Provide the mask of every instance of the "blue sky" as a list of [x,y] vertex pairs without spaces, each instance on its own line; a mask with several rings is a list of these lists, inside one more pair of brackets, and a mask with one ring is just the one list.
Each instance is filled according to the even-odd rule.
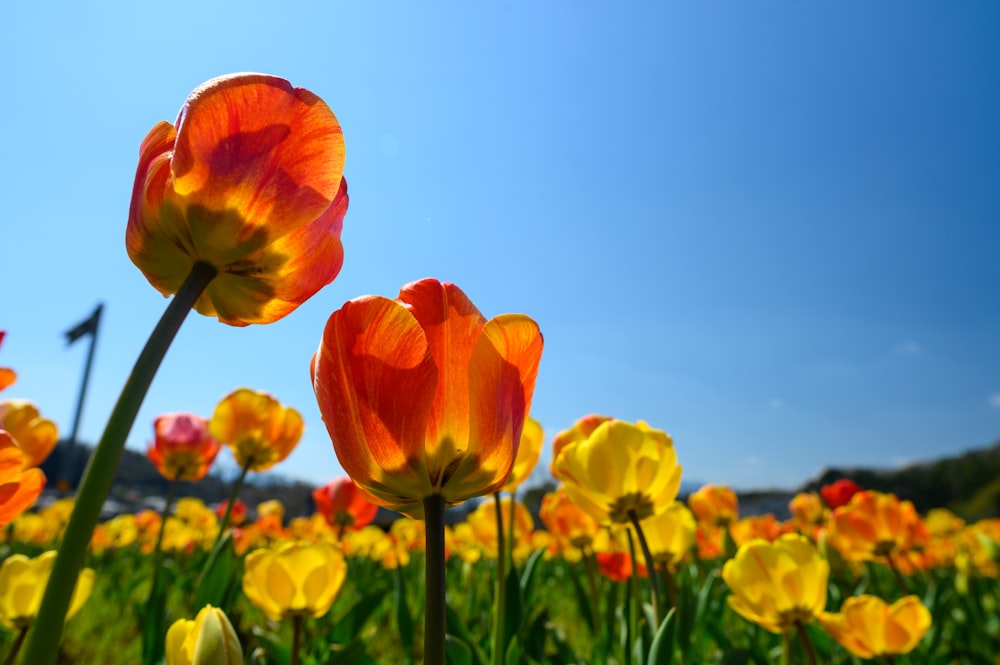
[[318,483],[341,474],[308,381],[308,364],[328,316],[348,299],[367,293],[395,296],[402,284],[428,275],[459,284],[487,316],[519,311],[536,318],[547,340],[532,408],[549,438],[591,411],[649,423],[672,434],[688,481],[728,483],[739,488],[797,485],[829,465],[892,466],[991,444],[1000,434],[1000,3],[988,2],[732,2],[288,3],[64,3],[6,3],[0,11],[2,254],[0,328],[8,331],[0,362],[19,371],[19,381],[1,396],[30,398],[68,434],[86,346],[65,347],[62,334],[104,301],[106,310],[80,438],[95,442],[135,358],[166,304],[126,256],[123,237],[140,140],[158,120],[173,120],[190,90],[211,77],[240,70],[279,75],[324,97],[344,126],[351,201],[344,228],[345,265],[339,278],[284,320],[239,330],[196,315],[189,317],[156,380],[129,439],[130,448],[143,449],[158,413],[186,410],[209,416],[219,399],[239,386],[265,390],[304,413],[306,437],[276,472]]

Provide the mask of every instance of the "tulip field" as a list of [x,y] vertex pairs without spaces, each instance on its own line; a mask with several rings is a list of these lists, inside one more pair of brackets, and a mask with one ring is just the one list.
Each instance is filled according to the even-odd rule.
[[[797,513],[787,524],[757,517],[738,519],[738,508],[724,488],[709,486],[668,510],[669,521],[648,520],[647,537],[661,576],[669,579],[661,607],[671,609],[656,635],[648,576],[639,556],[630,553],[628,529],[603,529],[573,506],[561,489],[546,497],[538,530],[523,505],[500,500],[509,549],[503,655],[497,657],[494,636],[498,547],[495,500],[487,498],[464,522],[447,527],[447,663],[743,663],[806,662],[831,663],[994,663],[1000,640],[997,520],[967,525],[948,511],[937,511],[906,525],[906,505],[887,495],[861,491],[832,513],[817,495],[798,495],[792,507],[808,504],[820,514]],[[373,526],[338,527],[334,512],[283,521],[280,505],[261,505],[254,520],[235,526],[212,570],[210,589],[198,585],[220,526],[217,514],[197,500],[181,499],[168,519],[162,544],[168,620],[194,617],[203,601],[225,610],[247,663],[422,663],[423,523],[401,517],[387,530]],[[92,588],[68,621],[59,663],[140,663],[159,525],[159,515],[149,511],[105,521],[94,534],[87,560]],[[10,524],[0,578],[0,618],[6,627],[1,648],[8,653],[17,637],[17,611],[37,593],[38,580],[11,569],[11,561],[52,549],[73,503],[63,500],[39,511],[22,515]],[[885,533],[899,543],[897,575],[885,561],[858,556],[859,536],[894,526],[911,532]],[[340,496],[340,525],[361,505],[355,497]],[[873,599],[855,616],[838,614],[849,598]],[[761,553],[752,566],[745,560],[756,547]],[[298,625],[297,661],[292,658]]]
[[[792,499],[787,521],[772,515],[741,515],[736,493],[711,484],[680,498],[683,450],[660,426],[592,414],[560,426],[549,442],[530,410],[544,342],[538,323],[524,313],[486,317],[458,285],[428,277],[404,284],[396,297],[362,294],[330,314],[309,365],[311,385],[342,476],[313,491],[314,514],[291,517],[276,499],[246,507],[239,495],[248,472],[266,473],[293,453],[303,436],[303,416],[268,392],[242,387],[221,398],[210,417],[178,410],[155,417],[147,458],[170,485],[162,508],[101,520],[101,512],[141,404],[176,333],[192,310],[236,329],[279,321],[337,277],[345,257],[340,235],[349,203],[341,125],[323,99],[276,76],[236,73],[210,80],[190,93],[174,123],[159,122],[141,142],[125,237],[127,255],[154,289],[171,300],[129,375],[77,488],[53,482],[39,468],[60,439],[55,424],[29,399],[0,400],[0,665],[240,665],[519,665],[882,664],[941,665],[1000,664],[1000,518],[968,522],[943,508],[919,515],[912,502],[844,480]],[[216,507],[177,494],[178,483],[202,480],[224,449],[240,469],[228,500]],[[542,457],[557,485],[532,512],[516,498]],[[36,506],[49,483],[60,487],[62,499]],[[16,370],[0,366],[0,391],[16,383]],[[457,521],[450,507],[469,507]]]

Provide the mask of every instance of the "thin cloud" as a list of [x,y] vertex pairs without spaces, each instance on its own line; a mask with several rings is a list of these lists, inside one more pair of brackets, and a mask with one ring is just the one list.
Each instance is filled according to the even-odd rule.
[[998,409],[1000,409],[1000,392],[992,394],[988,400],[991,407]]
[[780,398],[776,397],[772,397],[768,402],[768,406],[772,409],[781,409],[785,407],[785,402]]
[[912,340],[904,340],[893,346],[891,351],[894,355],[911,356],[920,355],[924,353],[924,348],[919,342]]

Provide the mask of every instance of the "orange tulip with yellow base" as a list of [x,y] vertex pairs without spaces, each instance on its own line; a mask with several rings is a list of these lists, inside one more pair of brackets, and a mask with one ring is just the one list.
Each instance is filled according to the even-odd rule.
[[38,468],[24,468],[24,454],[8,431],[0,429],[0,527],[4,527],[35,503],[44,488],[46,480],[44,473]]
[[818,617],[819,622],[834,639],[850,652],[859,658],[870,659],[908,653],[916,647],[930,628],[932,621],[931,614],[916,595],[908,595],[890,605],[881,598],[869,594],[846,599],[838,613],[821,613]]
[[153,127],[141,145],[126,234],[126,248],[131,259],[156,289],[166,296],[176,293],[196,263],[208,264],[218,272],[195,304],[196,311],[234,326],[271,322],[282,318],[336,277],[344,261],[340,234],[348,203],[346,182],[343,177],[345,151],[341,126],[331,109],[316,95],[275,76],[241,73],[212,79],[191,92],[174,125],[164,121]]
[[404,286],[396,300],[370,295],[350,301],[330,317],[310,369],[320,410],[342,467],[356,483],[386,507],[422,519],[424,498],[439,496],[452,505],[499,490],[506,483],[514,463],[530,405],[543,343],[537,324],[526,315],[506,314],[487,320],[456,285],[427,278]]

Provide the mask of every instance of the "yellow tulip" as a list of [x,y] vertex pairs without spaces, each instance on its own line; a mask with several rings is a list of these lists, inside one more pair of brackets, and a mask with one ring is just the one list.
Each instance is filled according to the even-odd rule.
[[672,572],[685,559],[694,547],[697,524],[694,515],[683,503],[675,501],[661,514],[652,516],[641,522],[642,528],[654,561],[658,565],[666,565]]
[[518,449],[511,472],[506,483],[500,490],[514,493],[520,484],[530,476],[539,459],[544,439],[544,432],[539,422],[530,417],[526,417],[523,426]]
[[848,598],[843,604],[839,613],[820,613],[818,620],[831,636],[847,650],[860,658],[871,659],[878,656],[907,653],[914,649],[930,628],[932,620],[930,613],[917,596],[909,595],[890,605],[880,598],[868,594],[857,597]]
[[232,625],[223,611],[207,604],[198,614],[194,620],[181,619],[172,624],[166,635],[165,655],[167,665],[242,665],[243,661],[242,651],[238,638]]
[[727,599],[730,607],[740,615],[774,633],[783,633],[812,620],[825,609],[829,571],[829,565],[811,541],[798,534],[785,534],[772,543],[761,539],[752,540],[740,547],[735,557],[727,562],[723,568],[723,578],[733,593]]
[[279,547],[255,550],[247,556],[242,584],[245,595],[272,620],[298,616],[320,617],[328,612],[346,577],[347,567],[344,557],[327,542],[314,543],[287,542]]
[[[5,559],[0,567],[0,622],[14,630],[20,630],[29,626],[37,615],[42,599],[57,553],[53,549],[31,559],[21,554],[15,554]],[[79,610],[90,594],[94,581],[94,570],[86,568],[81,571],[66,616],[68,620]]]
[[623,421],[611,419],[599,424],[586,438],[568,443],[560,452],[555,463],[556,476],[563,479],[566,491],[571,500],[601,524],[628,523],[634,518],[640,520],[664,511],[674,502],[679,489],[682,469],[678,464],[671,438],[665,432],[649,428],[643,421],[633,425]]

